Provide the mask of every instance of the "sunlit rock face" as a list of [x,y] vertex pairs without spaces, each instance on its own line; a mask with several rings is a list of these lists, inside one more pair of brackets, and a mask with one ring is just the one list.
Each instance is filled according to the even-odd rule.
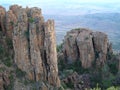
[[92,32],[91,30],[83,28],[79,28],[81,29],[76,29],[69,31],[65,37],[63,45],[63,51],[65,59],[66,61],[67,59],[67,63],[71,63],[76,61],[79,60],[81,61],[82,67],[86,68],[90,68],[92,66],[93,62],[95,62],[99,65],[103,65],[105,62],[107,58],[107,54],[110,52],[112,52],[107,36],[107,35],[101,32]]
[[58,75],[57,58],[56,47],[55,28],[54,27],[54,20],[49,20],[45,22],[40,8],[35,7],[31,8],[21,8],[23,7],[16,5],[10,6],[10,9],[6,12],[4,8],[1,5],[0,8],[0,27],[1,29],[5,34],[8,38],[12,39],[13,43],[14,55],[14,61],[18,68],[27,73],[26,77],[31,80],[38,81],[40,81],[49,82],[47,83],[55,87],[59,87],[60,85],[60,83]]

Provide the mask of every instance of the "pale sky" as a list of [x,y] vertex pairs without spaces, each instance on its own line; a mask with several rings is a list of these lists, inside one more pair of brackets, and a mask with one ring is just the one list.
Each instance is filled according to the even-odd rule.
[[31,7],[38,7],[42,8],[43,13],[46,14],[77,14],[75,15],[80,14],[90,13],[101,12],[120,12],[120,0],[0,0],[0,5],[1,5],[7,8],[7,10],[9,6],[14,4],[18,4],[23,6],[24,7],[28,6]]
[[43,3],[48,2],[67,2],[65,1],[70,2],[81,2],[79,3],[86,2],[90,2],[88,3],[95,2],[103,2],[101,3],[108,2],[120,2],[120,0],[0,0],[0,3],[4,3],[3,2],[7,3],[16,2],[22,2],[22,3],[26,2],[24,3],[29,2],[27,3],[32,2],[39,2]]

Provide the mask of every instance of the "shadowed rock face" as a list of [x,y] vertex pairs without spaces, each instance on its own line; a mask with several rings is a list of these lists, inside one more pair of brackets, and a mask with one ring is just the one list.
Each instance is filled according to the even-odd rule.
[[108,51],[112,52],[112,50],[110,50],[110,45],[108,41],[107,35],[103,33],[99,32],[92,32],[92,31],[87,29],[81,28],[82,29],[77,29],[69,31],[65,37],[65,38],[63,46],[64,57],[65,57],[68,63],[71,63],[77,60],[80,60],[82,64],[82,67],[87,68],[91,67],[93,62],[95,61],[98,65],[103,65],[106,60],[107,56],[107,54],[110,52]]
[[1,5],[0,7],[0,27],[4,33],[5,31],[4,23],[5,19],[5,14],[6,12],[5,7],[4,9]]
[[11,9],[6,12],[4,8],[0,6],[0,27],[2,30],[6,35],[8,38],[12,39],[13,43],[14,53],[14,61],[18,68],[27,73],[27,78],[31,80],[40,81],[46,81],[51,85],[58,87],[60,86],[60,83],[58,75],[57,59],[56,46],[55,31],[54,26],[54,22],[53,20],[49,20],[46,22],[45,22],[41,12],[41,9],[35,7],[31,8],[21,8],[23,7],[16,5],[14,5],[9,8]]
[[118,57],[119,63],[119,67],[118,68],[120,72],[120,53]]

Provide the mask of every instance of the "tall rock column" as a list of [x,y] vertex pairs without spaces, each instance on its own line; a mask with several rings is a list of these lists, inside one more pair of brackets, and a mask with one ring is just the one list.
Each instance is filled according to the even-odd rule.
[[96,58],[98,62],[98,64],[99,64],[103,65],[105,62],[106,61],[108,52],[109,44],[107,35],[101,32],[93,32],[93,41],[95,53],[96,54]]
[[26,72],[27,73],[27,77],[31,80],[47,82],[51,85],[57,87],[61,86],[60,85],[60,83],[58,75],[57,59],[56,44],[55,34],[54,27],[54,21],[50,20],[49,20],[46,22],[45,23],[41,11],[42,10],[36,7],[30,8],[23,8],[19,6],[14,5],[10,7],[11,12],[12,11],[16,18],[17,19],[15,24],[12,26],[14,26],[13,35],[13,43],[15,55],[14,58],[16,64],[21,70]]
[[48,76],[47,74],[48,81],[49,83],[55,86],[60,86],[60,82],[58,77],[58,73],[57,60],[56,44],[56,41],[54,27],[54,21],[52,20],[48,20],[45,24],[45,44],[46,58],[47,70]]
[[[45,74],[44,76],[44,71],[42,71],[46,68],[43,68],[43,64],[42,55],[41,57],[42,53],[40,50],[40,46],[41,48],[43,44],[40,44],[39,46],[40,40],[44,40],[42,37],[44,34],[42,35],[39,33],[44,31],[44,29],[40,27],[43,25],[44,20],[40,20],[44,18],[42,17],[41,13],[41,9],[36,8],[32,8],[30,9],[29,9],[27,13],[29,18],[28,22],[29,20],[28,27],[29,25],[28,29],[29,27],[28,33],[28,37],[30,52],[30,57],[31,65],[33,66],[34,78],[36,81],[43,80],[44,80],[45,76],[44,78]],[[39,35],[40,37],[38,37]]]
[[4,9],[1,5],[0,8],[0,28],[5,34],[5,25],[4,27],[5,23],[5,14],[6,12],[5,7]]
[[91,31],[89,30],[83,30],[85,29],[81,30],[79,34],[78,35],[77,40],[77,44],[79,51],[79,55],[82,65],[82,67],[87,68],[91,67],[92,66],[92,62],[93,62],[95,58],[93,45]]
[[64,48],[65,48],[63,52],[64,52],[65,58],[69,64],[70,63],[71,63],[75,61],[79,58],[79,53],[77,45],[76,38],[78,36],[79,32],[78,31],[74,31],[72,30],[71,32],[67,32],[67,35],[65,37],[64,44]]
[[15,54],[14,57],[15,63],[17,64],[18,68],[19,68],[27,73],[28,77],[32,79],[33,77],[34,76],[29,73],[33,73],[31,69],[32,69],[32,67],[30,63],[29,54],[29,46],[28,48],[29,44],[27,38],[28,30],[27,32],[28,28],[28,20],[26,12],[24,9],[19,9],[17,13],[18,15],[16,16],[19,16],[15,18],[17,18],[17,23],[18,24],[14,25],[13,38],[13,45]]

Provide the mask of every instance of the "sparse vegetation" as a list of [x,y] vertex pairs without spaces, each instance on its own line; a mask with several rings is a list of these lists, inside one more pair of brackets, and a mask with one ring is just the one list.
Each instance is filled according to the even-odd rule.
[[13,44],[12,39],[8,38],[6,38],[6,42],[9,49],[13,49]]
[[27,73],[18,68],[16,68],[16,76],[19,78],[25,77],[26,74]]
[[0,67],[0,73],[4,72],[5,70],[5,68],[4,67]]
[[7,58],[1,61],[7,66],[10,67],[12,66],[12,61],[10,57],[5,57]]
[[34,18],[29,18],[29,22],[32,23],[34,22]]
[[[106,89],[107,90],[120,90],[120,87],[116,87],[112,86]],[[90,89],[91,90],[103,90],[101,88],[97,86],[96,88]],[[86,90],[87,90],[87,89],[86,88]]]
[[5,86],[5,90],[13,90],[14,82],[14,77],[11,73],[9,77],[10,83],[8,86]]
[[[93,67],[88,69],[86,69],[82,68],[81,63],[81,61],[80,60],[76,60],[78,61],[71,63],[73,64],[67,64],[66,65],[65,60],[57,60],[59,61],[58,64],[60,78],[63,79],[67,77],[73,73],[73,72],[77,72],[79,75],[84,74],[88,74],[90,75],[91,87],[92,89],[90,90],[111,90],[111,88],[115,87],[114,88],[113,90],[119,90],[118,87],[120,86],[119,82],[119,77],[116,76],[120,76],[116,74],[118,74],[118,70],[117,65],[118,67],[118,62],[114,60],[112,56],[112,59],[110,56],[108,62],[104,62],[106,63],[104,65],[100,67],[96,66],[96,61],[93,62]],[[70,84],[64,83],[62,86],[65,88],[71,88],[71,89],[73,88],[73,84],[69,83]],[[58,52],[62,51],[59,49],[62,49],[62,47],[59,47],[58,50]],[[97,53],[96,56],[97,59],[99,54],[99,53]],[[96,87],[97,82],[99,84],[99,88],[98,86]],[[113,59],[114,61],[111,60]],[[114,57],[116,57],[115,55]],[[117,77],[118,79],[116,79]],[[111,87],[112,85],[113,87]],[[117,85],[117,89],[116,87]]]
[[14,22],[12,21],[9,22],[11,23],[9,24],[14,25]]
[[29,38],[29,30],[26,30],[24,33],[24,34],[28,40]]
[[1,44],[0,47],[0,54],[1,62],[5,64],[4,65],[8,66],[9,67],[13,66],[12,65],[12,60],[10,55],[9,54]]
[[118,64],[115,60],[114,62],[109,62],[108,65],[111,73],[115,75],[116,75],[118,71],[118,66],[117,68]]
[[62,43],[58,45],[57,46],[57,52],[61,52],[63,45],[63,43]]
[[4,51],[4,49],[2,45],[0,43],[0,57],[3,55]]

